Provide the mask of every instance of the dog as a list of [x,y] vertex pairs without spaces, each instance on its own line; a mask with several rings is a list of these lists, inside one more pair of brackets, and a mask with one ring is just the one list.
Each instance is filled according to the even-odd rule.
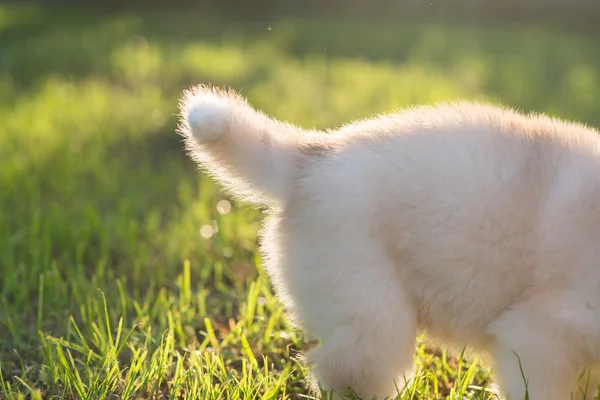
[[202,84],[187,90],[181,96],[179,133],[183,136],[187,152],[197,164],[236,198],[267,210],[265,225],[261,235],[261,248],[266,270],[289,319],[321,343],[306,354],[313,389],[320,387],[342,397],[352,392],[366,398],[394,396],[413,368],[415,337],[420,331],[448,346],[468,347],[488,357],[504,397],[510,400],[564,400],[581,394],[581,370],[591,368],[588,396],[600,383],[595,367],[600,357],[600,138],[597,131],[584,125],[483,103],[459,102],[415,107],[354,122],[330,131],[306,130],[267,116],[254,108],[236,92]]

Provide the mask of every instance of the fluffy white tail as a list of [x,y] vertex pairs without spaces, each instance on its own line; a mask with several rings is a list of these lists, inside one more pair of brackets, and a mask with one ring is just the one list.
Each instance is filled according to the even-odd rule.
[[281,199],[287,194],[290,177],[298,161],[299,151],[303,143],[311,134],[293,126],[276,121],[255,110],[237,94],[206,86],[199,86],[185,92],[180,103],[181,114],[179,131],[185,137],[186,147],[192,158],[205,170],[235,195],[254,203],[263,204]]

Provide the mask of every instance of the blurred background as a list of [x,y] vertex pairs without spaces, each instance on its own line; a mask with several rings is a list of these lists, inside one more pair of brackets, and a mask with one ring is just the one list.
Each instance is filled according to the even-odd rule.
[[[295,360],[296,351],[307,346],[301,334],[289,327],[261,269],[256,234],[260,224],[259,213],[231,202],[187,160],[176,130],[177,101],[182,90],[193,84],[212,83],[234,88],[267,113],[307,128],[335,127],[351,120],[411,105],[463,98],[493,101],[528,111],[537,111],[600,126],[600,2],[591,0],[255,0],[43,0],[0,2],[0,398],[32,397],[101,398],[110,394],[149,398],[222,398],[224,391],[234,399],[242,389],[271,398],[305,394],[304,369]],[[466,379],[460,365],[435,350],[417,347],[418,363],[426,372],[431,386],[420,390],[447,396],[458,379],[479,387],[488,384],[488,372],[477,368]]]

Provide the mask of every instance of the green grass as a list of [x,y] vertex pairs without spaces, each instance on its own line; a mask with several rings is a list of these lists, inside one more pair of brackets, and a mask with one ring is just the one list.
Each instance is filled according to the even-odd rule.
[[[209,82],[234,87],[267,112],[306,127],[332,127],[353,119],[403,106],[457,98],[486,99],[600,125],[600,49],[595,36],[522,27],[488,29],[412,23],[386,23],[285,18],[251,22],[179,12],[108,14],[86,11],[1,6],[0,11],[0,259],[0,398],[64,399],[136,398],[243,399],[306,398],[305,369],[298,360],[298,351],[309,347],[301,333],[290,328],[261,268],[256,246],[259,213],[229,202],[185,157],[180,139],[175,132],[178,93],[192,83]],[[416,347],[418,378],[401,398],[483,398],[490,374],[477,363],[470,364],[419,343]]]

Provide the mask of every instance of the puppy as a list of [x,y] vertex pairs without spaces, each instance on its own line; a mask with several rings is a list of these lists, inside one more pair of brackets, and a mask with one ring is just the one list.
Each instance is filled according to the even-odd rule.
[[[202,85],[184,92],[180,105],[180,130],[189,153],[199,166],[238,198],[270,209],[262,238],[265,267],[290,318],[321,343],[307,354],[314,383],[343,396],[351,390],[364,398],[394,396],[412,367],[416,333],[422,331],[448,345],[467,346],[490,356],[501,389],[509,400],[522,400],[527,392],[530,400],[563,400],[582,392],[578,374],[600,360],[600,139],[595,129],[538,115],[525,115],[488,105],[461,103],[415,108],[353,123],[329,132],[305,130],[273,119],[257,111],[237,94]],[[587,397],[599,382],[593,373]]]

